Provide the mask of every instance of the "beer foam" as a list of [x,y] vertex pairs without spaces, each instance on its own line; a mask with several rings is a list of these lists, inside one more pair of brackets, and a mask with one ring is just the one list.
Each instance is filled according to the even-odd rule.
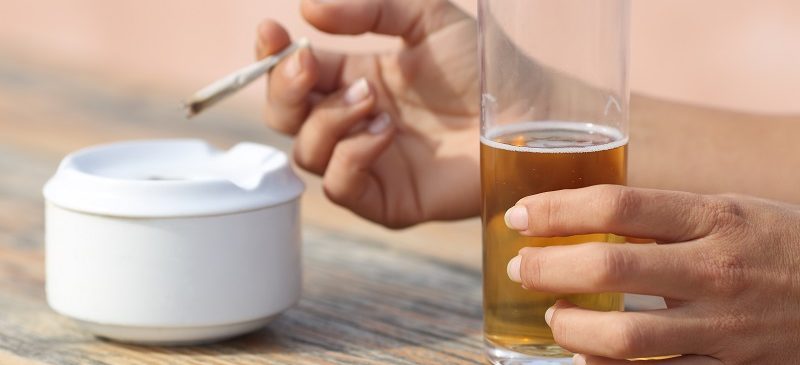
[[[616,128],[608,126],[589,123],[558,121],[540,121],[522,122],[493,128],[488,131],[485,136],[481,136],[481,143],[494,148],[517,152],[550,153],[586,153],[603,151],[618,148],[627,144],[629,139],[623,132]],[[501,136],[518,133],[529,132],[539,130],[549,130],[572,131],[592,135],[602,135],[608,137],[612,142],[601,144],[585,146],[561,147],[539,147],[517,146],[495,141],[494,139]],[[569,145],[569,141],[563,141],[562,143]]]

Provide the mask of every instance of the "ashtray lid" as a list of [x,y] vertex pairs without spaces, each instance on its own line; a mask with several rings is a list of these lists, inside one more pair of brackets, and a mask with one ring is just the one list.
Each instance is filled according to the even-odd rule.
[[48,202],[67,209],[94,214],[129,217],[180,217],[225,214],[264,208],[291,201],[299,197],[304,189],[304,185],[294,172],[285,153],[272,147],[253,143],[241,143],[227,151],[219,150],[200,140],[150,140],[123,142],[87,148],[68,155],[61,163],[56,173],[44,186],[44,196]]

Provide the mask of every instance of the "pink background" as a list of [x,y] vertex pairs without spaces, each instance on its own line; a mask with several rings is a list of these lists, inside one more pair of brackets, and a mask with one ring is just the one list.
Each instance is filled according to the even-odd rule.
[[[87,0],[56,1],[50,0],[0,0],[0,56],[92,77],[102,77],[117,83],[146,90],[158,90],[183,94],[252,60],[254,29],[261,18],[272,17],[286,24],[294,35],[308,35],[317,47],[363,51],[393,46],[393,41],[373,36],[360,39],[322,35],[303,22],[298,10],[298,0],[238,0],[234,1],[156,0],[127,1]],[[774,113],[800,113],[800,2],[793,0],[633,0],[632,25],[632,86],[635,91],[682,101],[750,111]],[[243,96],[237,97],[238,103],[255,103],[261,96],[260,88],[252,88]],[[466,9],[473,11],[475,0],[458,0]]]

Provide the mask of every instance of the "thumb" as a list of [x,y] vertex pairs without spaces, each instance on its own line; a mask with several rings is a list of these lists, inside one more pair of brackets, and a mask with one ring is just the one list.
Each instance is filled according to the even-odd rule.
[[419,43],[427,36],[451,24],[470,18],[467,14],[447,0],[303,0],[301,4],[301,11],[306,20],[319,29],[326,32],[337,34],[359,34],[371,32],[402,37],[407,43],[414,44]]

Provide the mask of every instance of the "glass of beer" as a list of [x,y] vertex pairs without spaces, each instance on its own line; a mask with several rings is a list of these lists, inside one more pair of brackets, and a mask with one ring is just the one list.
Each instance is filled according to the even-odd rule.
[[544,192],[603,184],[626,184],[629,100],[628,75],[628,35],[629,0],[479,0],[480,47],[482,106],[481,131],[481,153],[484,307],[484,334],[489,360],[495,364],[552,364],[571,363],[571,354],[557,345],[544,319],[545,311],[560,298],[584,308],[601,311],[623,310],[623,295],[619,293],[587,294],[577,293],[564,295],[526,290],[509,279],[506,272],[507,264],[523,247],[579,244],[589,242],[623,243],[622,238],[604,232],[570,237],[525,237],[506,227],[503,214],[522,198]]

